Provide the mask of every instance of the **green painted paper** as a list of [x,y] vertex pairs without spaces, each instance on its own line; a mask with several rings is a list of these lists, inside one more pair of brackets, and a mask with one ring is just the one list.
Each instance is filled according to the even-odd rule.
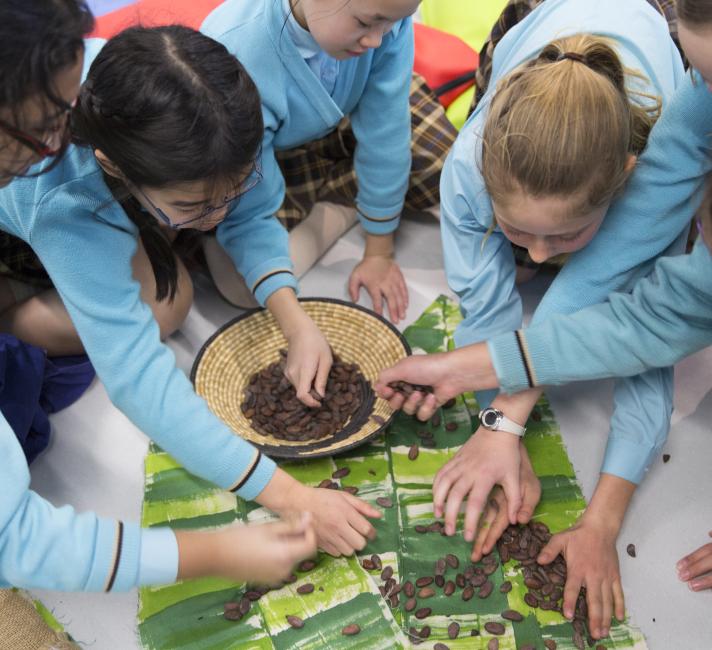
[[[378,552],[384,565],[392,565],[395,579],[404,580],[432,574],[435,561],[449,552],[457,555],[462,565],[469,560],[470,545],[464,542],[461,533],[449,538],[436,533],[417,534],[414,525],[433,523],[431,487],[434,475],[476,429],[477,401],[472,393],[459,397],[453,409],[441,410],[442,422],[438,428],[398,413],[385,436],[335,458],[281,463],[281,467],[303,483],[316,485],[344,466],[351,472],[339,481],[342,486],[357,486],[360,497],[374,504],[377,497],[388,496],[394,503],[374,525],[379,536],[357,558],[337,559],[321,554],[317,568],[306,575],[298,573],[298,582],[269,592],[254,604],[249,615],[237,624],[222,617],[224,602],[241,598],[246,587],[220,580],[187,581],[172,586],[140,590],[139,632],[142,645],[149,650],[248,648],[283,649],[361,648],[370,650],[413,647],[407,636],[408,628],[429,625],[433,631],[424,648],[440,640],[451,648],[486,649],[491,636],[482,627],[489,620],[503,622],[500,615],[504,609],[515,608],[527,617],[520,623],[505,622],[506,632],[500,639],[500,650],[513,650],[527,642],[543,649],[543,639],[554,638],[561,650],[573,650],[572,627],[556,612],[533,611],[522,601],[526,589],[513,561],[491,574],[496,589],[488,599],[461,600],[459,589],[449,599],[440,592],[418,605],[432,607],[433,614],[422,622],[401,609],[391,610],[379,593],[380,573],[365,571],[357,560]],[[142,523],[177,527],[214,527],[236,521],[264,521],[271,515],[256,503],[245,503],[192,476],[153,444],[146,459],[146,487]],[[572,526],[586,505],[548,402],[542,397],[535,410],[525,442],[542,485],[542,498],[534,517],[556,531]],[[461,317],[456,303],[441,295],[404,333],[412,349],[433,352],[453,349],[453,333]],[[641,632],[626,623],[617,624],[603,646],[620,650],[642,650],[647,648]],[[416,461],[408,460],[409,446],[421,443],[417,433],[430,430],[435,441],[435,449],[420,448]],[[301,596],[295,590],[305,579],[323,589]],[[341,629],[352,622],[360,625],[362,632],[355,637],[343,637]],[[290,613],[306,620],[302,630],[291,629],[285,620]],[[446,627],[454,620],[462,626],[459,639],[449,640]],[[509,594],[501,594],[497,588],[506,579],[515,585]],[[458,425],[451,433],[444,426],[451,421]],[[455,571],[449,569],[445,579],[454,578]],[[481,633],[470,637],[472,629]]]

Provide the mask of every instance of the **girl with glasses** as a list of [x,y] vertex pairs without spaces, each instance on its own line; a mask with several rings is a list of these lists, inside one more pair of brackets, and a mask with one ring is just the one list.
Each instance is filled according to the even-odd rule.
[[[159,322],[142,297],[149,290],[155,303],[168,306],[185,298],[180,269],[170,242],[170,233],[211,228],[235,219],[235,251],[245,274],[272,275],[288,269],[289,260],[274,255],[273,240],[286,235],[277,221],[236,217],[233,207],[259,178],[258,155],[262,138],[262,121],[258,91],[240,63],[219,43],[191,29],[174,26],[151,29],[131,28],[106,43],[94,60],[71,117],[76,142],[50,170],[42,165],[0,191],[0,227],[32,245],[52,281],[110,398],[137,426],[193,473],[289,519],[264,526],[239,526],[208,532],[142,529],[136,524],[48,509],[27,488],[29,476],[18,455],[16,441],[0,438],[9,459],[1,494],[12,496],[0,502],[0,583],[68,590],[117,591],[207,574],[271,584],[286,576],[296,560],[315,553],[316,545],[337,556],[362,548],[375,531],[366,517],[378,517],[381,513],[349,493],[304,487],[215,417],[176,365],[173,353],[161,343]],[[131,262],[143,245],[147,262],[141,276]],[[21,542],[33,537],[26,550]]]

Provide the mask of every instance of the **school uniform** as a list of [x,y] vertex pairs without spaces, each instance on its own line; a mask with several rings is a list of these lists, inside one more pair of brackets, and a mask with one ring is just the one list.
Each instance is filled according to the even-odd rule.
[[[72,146],[54,169],[36,178],[19,178],[0,191],[0,228],[30,245],[37,254],[70,315],[90,359],[112,402],[138,427],[191,472],[251,501],[264,489],[275,471],[275,463],[234,433],[210,411],[204,400],[196,395],[188,378],[177,367],[173,352],[160,341],[159,328],[149,307],[141,300],[139,284],[133,279],[131,261],[137,249],[138,229],[114,199],[91,150]],[[0,485],[0,584],[66,590],[127,590],[139,584],[174,582],[179,565],[176,538],[170,528],[140,529],[137,524],[100,518],[91,513],[76,514],[70,507],[54,508],[30,490],[27,463],[15,434],[5,421],[0,422],[0,445],[4,462]],[[234,229],[242,238],[237,253],[240,270],[249,278],[271,276],[290,261],[273,254],[275,239],[285,232],[274,219],[252,221],[230,214],[227,219],[238,219]],[[271,282],[266,279],[257,295],[266,296]],[[31,536],[34,544],[23,543]]]
[[[647,369],[669,365],[712,343],[712,255],[704,241],[699,237],[691,254],[659,259],[651,276],[636,283],[631,293],[613,293],[605,303],[590,306],[572,315],[553,315],[525,329],[496,335],[487,344],[503,391],[516,392],[533,386],[612,376],[634,375]],[[712,95],[696,72],[682,82],[672,101],[654,128],[648,145],[623,197],[616,205],[613,217],[627,223],[622,246],[645,245],[670,235],[671,223],[677,226],[688,223],[699,208],[704,187],[712,172]]]
[[456,134],[442,107],[420,77],[413,78],[413,32],[410,18],[397,23],[378,48],[354,59],[338,61],[324,53],[308,31],[296,22],[287,0],[262,0],[250,4],[238,1],[220,4],[205,21],[201,31],[225,44],[243,63],[260,90],[263,99],[266,127],[263,157],[267,176],[279,176],[279,181],[268,179],[263,188],[263,197],[274,197],[273,205],[253,206],[249,209],[267,209],[291,229],[304,219],[319,200],[358,206],[360,220],[367,232],[380,234],[396,230],[403,205],[419,211],[439,204],[439,178],[443,162]]
[[[459,297],[464,318],[454,335],[458,346],[487,339],[499,333],[518,329],[522,323],[521,299],[515,284],[515,262],[511,244],[498,227],[488,236],[493,220],[492,205],[479,170],[482,132],[497,81],[522,64],[534,58],[550,41],[579,33],[589,33],[612,39],[625,68],[640,72],[646,80],[629,77],[627,83],[631,89],[661,97],[664,111],[685,71],[664,17],[644,0],[634,0],[624,3],[608,0],[591,3],[586,0],[547,0],[506,33],[494,51],[490,87],[462,130],[446,162],[441,182],[442,239],[448,283]],[[609,444],[602,470],[637,483],[666,438],[672,406],[672,372],[656,370],[617,384]],[[630,250],[610,239],[604,253],[599,246],[597,261],[582,272],[576,259],[597,241],[598,234],[584,250],[572,254],[535,313],[535,320],[545,319],[563,303],[572,312],[592,301],[601,302],[609,292],[629,286],[632,279],[648,274],[657,255],[669,248],[669,252],[682,252],[685,224],[670,225],[671,234],[637,252],[643,257],[635,267],[629,266]]]

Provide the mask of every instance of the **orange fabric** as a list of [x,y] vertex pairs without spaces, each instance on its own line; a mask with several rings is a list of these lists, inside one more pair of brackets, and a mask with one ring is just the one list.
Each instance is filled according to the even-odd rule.
[[[415,24],[415,61],[414,68],[416,72],[424,77],[431,89],[436,89],[440,86],[469,72],[473,72],[478,67],[479,57],[478,53],[458,37],[422,24]],[[475,84],[473,79],[439,97],[443,106],[447,107],[468,88]]]
[[125,29],[133,25],[154,26],[172,24],[179,24],[198,29],[211,11],[221,4],[223,0],[139,0],[137,2],[100,17],[96,19],[96,24],[91,36],[108,39]]

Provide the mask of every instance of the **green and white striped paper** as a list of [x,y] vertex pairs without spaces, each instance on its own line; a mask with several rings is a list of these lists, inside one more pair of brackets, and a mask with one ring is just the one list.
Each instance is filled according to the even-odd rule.
[[[192,580],[161,588],[145,588],[140,591],[139,628],[141,643],[148,649],[288,649],[319,650],[327,648],[392,649],[412,647],[406,630],[429,625],[433,634],[418,647],[431,648],[440,640],[453,649],[485,649],[491,637],[483,628],[487,621],[504,622],[507,632],[499,638],[501,650],[511,650],[528,643],[544,649],[544,639],[555,638],[560,649],[573,650],[571,625],[558,613],[531,609],[522,601],[526,590],[513,560],[490,576],[496,586],[490,598],[462,601],[458,592],[449,598],[440,593],[426,601],[433,614],[422,621],[400,609],[391,610],[378,591],[379,572],[366,572],[356,558],[336,559],[321,554],[316,570],[300,575],[297,582],[264,595],[240,623],[223,619],[223,604],[241,598],[246,586],[217,579]],[[453,537],[415,533],[414,525],[433,523],[431,487],[434,474],[472,434],[478,409],[473,395],[460,396],[455,407],[443,411],[440,425],[433,430],[437,448],[422,448],[416,461],[408,460],[409,445],[420,442],[416,432],[431,426],[399,413],[385,437],[338,457],[280,465],[300,481],[314,486],[343,466],[351,471],[340,483],[358,487],[360,497],[373,502],[380,496],[389,496],[394,504],[375,525],[379,536],[360,555],[380,554],[384,565],[392,565],[395,579],[402,581],[432,574],[435,561],[450,552],[458,556],[462,564],[468,562],[470,547],[459,534]],[[151,446],[146,462],[146,488],[142,522],[146,526],[167,524],[175,528],[211,528],[239,521],[262,521],[272,516],[254,503],[247,503],[189,474],[157,447]],[[556,532],[573,524],[586,506],[555,421],[545,398],[537,405],[538,421],[530,420],[525,442],[542,485],[542,498],[534,516]],[[461,317],[457,305],[441,295],[404,334],[415,351],[435,352],[453,348],[452,334]],[[603,646],[623,650],[647,648],[641,632],[623,622],[614,626]],[[526,616],[522,623],[502,621],[500,613],[512,607]],[[455,620],[462,626],[458,640],[448,640],[446,627]],[[362,632],[353,638],[341,635],[343,626],[357,622]],[[305,620],[303,629],[292,629],[285,620],[289,613]],[[318,586],[312,594],[299,595],[296,590],[305,580]],[[499,592],[498,587],[506,578],[514,587],[507,595]],[[451,433],[444,426],[452,421],[458,425]],[[480,636],[469,636],[473,628],[481,632]]]

